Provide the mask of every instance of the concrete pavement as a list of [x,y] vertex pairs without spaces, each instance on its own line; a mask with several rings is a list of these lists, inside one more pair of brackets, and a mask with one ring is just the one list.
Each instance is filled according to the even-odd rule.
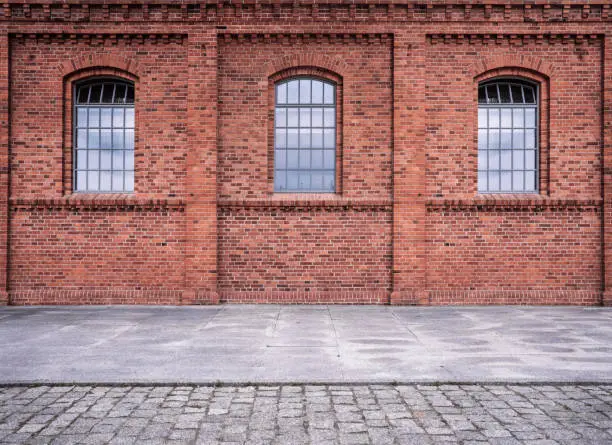
[[612,310],[603,308],[559,307],[431,307],[222,305],[206,307],[165,307],[127,306],[95,307],[0,307],[0,383],[170,383],[321,382],[325,383],[448,382],[612,382]]

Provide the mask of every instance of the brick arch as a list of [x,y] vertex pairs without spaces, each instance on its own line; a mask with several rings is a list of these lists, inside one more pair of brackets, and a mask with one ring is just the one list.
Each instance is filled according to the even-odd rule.
[[134,77],[138,78],[140,69],[138,64],[135,60],[126,58],[121,56],[105,54],[89,54],[81,57],[71,59],[58,65],[58,69],[63,77],[67,77],[84,70],[91,70],[99,68],[110,69],[116,70],[132,75],[129,77]]
[[482,59],[472,65],[471,71],[474,78],[481,78],[489,72],[496,70],[510,70],[515,69],[521,72],[530,71],[544,76],[549,79],[554,75],[555,67],[551,64],[539,58],[523,55],[508,55],[503,55]]
[[306,53],[280,57],[274,61],[263,66],[264,73],[266,77],[270,77],[280,72],[286,71],[293,68],[302,67],[310,67],[322,69],[331,73],[335,73],[345,79],[349,72],[348,66],[343,60],[323,54],[315,53]]

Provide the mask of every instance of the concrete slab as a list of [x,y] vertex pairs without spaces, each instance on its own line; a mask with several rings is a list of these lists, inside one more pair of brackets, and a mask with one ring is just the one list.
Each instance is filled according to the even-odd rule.
[[612,382],[612,309],[573,307],[436,307],[226,305],[206,307],[100,306],[96,307],[0,307],[0,383],[170,383],[319,382],[323,383],[362,382],[548,382]]

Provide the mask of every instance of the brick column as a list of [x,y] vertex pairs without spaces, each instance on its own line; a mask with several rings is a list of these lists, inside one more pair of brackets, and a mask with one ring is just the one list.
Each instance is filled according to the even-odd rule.
[[217,216],[216,205],[217,133],[217,45],[215,29],[197,28],[188,34],[188,123],[189,151],[187,159],[186,197],[185,220],[186,227],[185,266],[185,290],[182,302],[186,304],[213,304],[218,302],[217,285]]
[[603,86],[603,157],[602,161],[603,167],[603,213],[602,217],[603,231],[603,291],[602,304],[608,306],[612,306],[612,35],[607,35],[604,41]]
[[425,39],[422,34],[399,31],[394,37],[394,191],[393,246],[393,291],[391,295],[391,304],[428,304],[426,292],[426,210],[425,203],[426,195],[425,154],[425,113],[424,109],[425,89]]
[[2,29],[0,36],[0,146],[0,305],[8,303],[8,243],[9,209],[8,203],[9,197],[9,132],[10,128],[9,123],[9,39],[7,31]]

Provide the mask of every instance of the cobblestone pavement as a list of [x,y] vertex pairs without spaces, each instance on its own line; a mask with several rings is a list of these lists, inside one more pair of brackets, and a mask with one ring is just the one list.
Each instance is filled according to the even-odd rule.
[[423,444],[453,443],[470,444],[482,443],[500,444],[612,444],[612,385],[470,385],[279,386],[149,386],[116,386],[110,387],[74,386],[0,387],[0,443],[63,444],[71,443],[102,444],[160,443],[235,444]]

